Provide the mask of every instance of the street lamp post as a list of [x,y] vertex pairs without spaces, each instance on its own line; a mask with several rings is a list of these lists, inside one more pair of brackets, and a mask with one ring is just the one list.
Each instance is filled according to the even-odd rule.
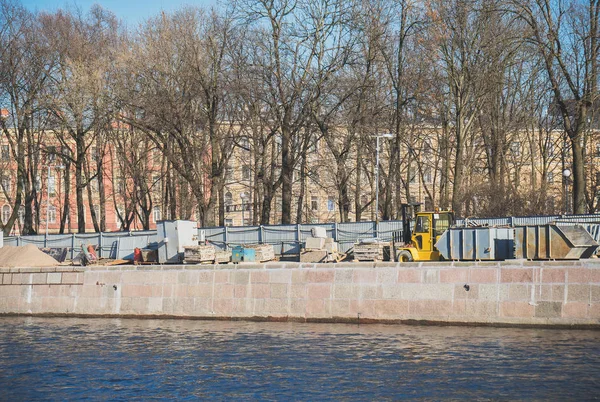
[[392,138],[395,136],[389,132],[384,134],[378,134],[374,135],[376,139],[376,170],[375,175],[376,195],[375,218],[377,224],[379,220],[379,209],[378,211],[379,203],[379,138]]
[[49,216],[50,196],[50,180],[51,168],[54,167],[57,169],[61,169],[61,170],[65,168],[65,166],[59,165],[54,165],[48,164],[47,167],[47,192],[46,213],[46,238],[48,235]]
[[562,173],[564,178],[564,208],[565,214],[568,214],[568,197],[569,199],[568,190],[568,183],[571,172],[567,167],[566,169],[564,169]]
[[240,195],[242,202],[242,225],[240,226],[245,226],[245,213],[244,215],[245,209],[245,200],[247,196],[245,192],[244,192],[240,194]]

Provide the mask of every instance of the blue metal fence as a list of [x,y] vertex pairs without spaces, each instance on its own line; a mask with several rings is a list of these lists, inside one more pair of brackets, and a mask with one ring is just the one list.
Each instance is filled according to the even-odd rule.
[[[280,225],[269,225],[234,227],[220,227],[200,228],[199,232],[204,231],[205,239],[210,243],[221,249],[237,245],[263,243],[273,245],[277,254],[298,254],[302,245],[311,234],[311,227],[324,227],[328,236],[338,241],[341,252],[347,252],[359,239],[370,238],[378,238],[385,241],[391,240],[394,232],[402,232],[402,221],[385,221],[377,222],[362,222]],[[4,245],[21,246],[27,244],[33,244],[39,247],[66,248],[70,251],[70,257],[74,259],[83,244],[95,245],[101,258],[118,258],[119,239],[127,238],[121,245],[122,253],[129,254],[136,247],[144,248],[157,241],[156,230],[152,231],[112,232],[81,234],[58,234],[9,237],[4,239]],[[591,215],[566,215],[461,219],[456,222],[456,226],[507,226],[532,225],[552,223],[561,224],[571,224],[578,223],[585,224],[587,229],[597,241],[600,241],[600,213]]]

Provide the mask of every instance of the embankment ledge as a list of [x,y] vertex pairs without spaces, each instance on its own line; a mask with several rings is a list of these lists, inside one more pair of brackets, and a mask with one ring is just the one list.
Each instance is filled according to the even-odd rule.
[[431,323],[465,325],[540,326],[600,328],[600,259],[546,262],[518,260],[503,262],[370,263],[304,264],[283,262],[260,264],[133,266],[106,267],[0,268],[0,315],[45,315],[129,317],[171,317],[209,319],[344,322]]

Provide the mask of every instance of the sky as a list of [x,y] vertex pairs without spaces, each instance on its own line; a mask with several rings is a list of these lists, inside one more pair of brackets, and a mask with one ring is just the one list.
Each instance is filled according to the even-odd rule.
[[47,11],[52,12],[59,8],[68,8],[74,5],[80,8],[84,11],[88,11],[93,4],[98,4],[104,8],[111,11],[120,19],[121,19],[129,25],[136,25],[149,17],[157,15],[162,11],[173,11],[186,5],[210,7],[217,4],[217,0],[21,0],[22,4],[31,11]]

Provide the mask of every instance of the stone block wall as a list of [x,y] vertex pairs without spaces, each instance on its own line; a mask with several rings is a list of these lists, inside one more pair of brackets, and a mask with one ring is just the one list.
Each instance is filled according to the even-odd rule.
[[600,326],[600,259],[581,261],[546,262],[517,260],[504,262],[366,263],[313,264],[283,263],[224,265],[138,266],[75,268],[0,268],[0,314],[123,316],[158,316],[208,318],[349,322],[402,322],[415,321],[470,324],[563,325]]

